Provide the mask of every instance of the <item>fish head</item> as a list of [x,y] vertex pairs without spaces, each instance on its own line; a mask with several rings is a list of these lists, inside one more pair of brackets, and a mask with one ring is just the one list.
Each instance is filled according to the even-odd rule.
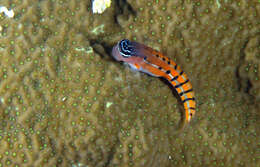
[[138,56],[138,54],[136,54],[138,51],[135,46],[132,42],[126,39],[124,39],[120,41],[113,47],[112,52],[112,57],[118,61],[122,61],[131,64],[136,63],[140,63],[142,60],[143,59],[142,56]]

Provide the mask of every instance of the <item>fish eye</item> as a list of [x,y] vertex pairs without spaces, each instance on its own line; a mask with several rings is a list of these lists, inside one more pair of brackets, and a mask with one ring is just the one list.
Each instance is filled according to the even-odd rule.
[[126,39],[124,39],[120,41],[119,44],[119,51],[122,56],[126,58],[131,57],[132,55],[133,48],[130,41]]

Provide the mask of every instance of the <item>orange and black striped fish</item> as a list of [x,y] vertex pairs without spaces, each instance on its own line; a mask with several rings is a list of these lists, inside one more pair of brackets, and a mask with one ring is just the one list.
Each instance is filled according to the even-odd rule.
[[187,76],[175,62],[166,57],[161,53],[149,47],[139,43],[127,40],[128,39],[122,39],[118,44],[114,46],[112,52],[112,56],[118,61],[122,61],[127,63],[134,69],[148,74],[152,76],[158,77],[162,77],[168,80],[178,93],[184,106],[185,112],[185,122],[190,122],[191,118],[195,115],[195,104],[196,106],[195,100],[194,93],[190,82]]

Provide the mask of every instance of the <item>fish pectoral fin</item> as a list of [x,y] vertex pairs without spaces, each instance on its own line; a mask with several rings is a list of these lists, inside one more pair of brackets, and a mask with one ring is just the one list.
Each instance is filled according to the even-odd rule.
[[138,71],[140,70],[140,65],[136,64],[130,64],[129,62],[130,67],[135,70],[139,70]]
[[139,70],[140,69],[140,65],[136,64],[133,65]]

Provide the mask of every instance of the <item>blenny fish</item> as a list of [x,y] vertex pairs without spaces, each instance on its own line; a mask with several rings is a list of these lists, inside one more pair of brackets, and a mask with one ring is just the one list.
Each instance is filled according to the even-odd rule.
[[184,106],[185,112],[185,122],[190,122],[191,118],[195,115],[195,107],[196,103],[195,101],[194,92],[191,84],[187,76],[176,63],[165,56],[161,53],[145,45],[125,39],[123,39],[116,44],[113,48],[112,52],[112,56],[118,61],[122,61],[127,63],[131,67],[136,70],[143,72],[155,77],[162,77],[169,81],[171,85],[175,88]]

